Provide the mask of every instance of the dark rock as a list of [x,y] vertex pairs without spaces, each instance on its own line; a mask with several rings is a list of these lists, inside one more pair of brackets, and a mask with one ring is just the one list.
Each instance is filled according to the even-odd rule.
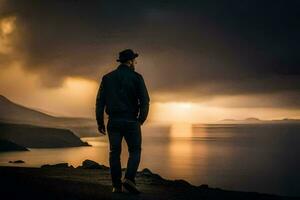
[[86,159],[88,160],[84,160],[82,163],[82,166],[77,167],[79,168],[86,169],[102,169],[107,170],[110,168],[104,165],[101,165],[94,161],[90,160]]
[[160,175],[153,173],[147,168],[143,169],[142,171],[138,172],[137,173],[137,177],[141,178],[149,184],[165,184],[166,182],[167,181],[160,176]]
[[186,181],[181,179],[175,180],[168,180],[163,178],[158,174],[156,174],[152,172],[147,168],[146,168],[141,171],[137,173],[137,177],[138,177],[144,180],[143,181],[147,182],[147,184],[151,184],[158,185],[160,184],[175,187],[183,187],[181,188],[191,187],[191,184]]
[[17,160],[15,161],[9,161],[9,163],[17,163],[15,164],[21,163],[25,163],[25,161],[21,160]]
[[59,163],[57,164],[52,165],[48,164],[42,165],[41,168],[69,168],[68,163]]
[[140,173],[142,175],[153,175],[153,174],[148,168],[144,168]]
[[208,189],[210,187],[206,184],[201,184],[203,185],[198,186],[198,188],[203,189]]
[[190,187],[191,185],[191,184],[184,180],[180,179],[178,180],[174,180],[173,183],[175,186],[186,187]]

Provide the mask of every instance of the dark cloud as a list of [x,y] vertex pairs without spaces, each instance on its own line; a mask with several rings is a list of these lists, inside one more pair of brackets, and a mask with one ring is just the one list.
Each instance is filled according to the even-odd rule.
[[[299,43],[300,27],[298,23],[300,1],[274,1],[242,0],[220,1],[215,0],[205,1],[95,1],[64,0],[52,1],[19,1],[9,0],[0,15],[16,15],[18,31],[23,36],[18,48],[22,53],[26,69],[40,74],[46,86],[58,86],[65,76],[80,76],[96,80],[106,71],[115,67],[115,59],[118,51],[129,47],[138,51],[141,55],[138,70],[145,75],[145,79],[153,92],[171,92],[190,91],[196,96],[207,95],[256,94],[279,93],[287,91],[298,95],[300,91],[300,66]],[[283,98],[284,102],[290,103],[287,98]],[[292,101],[292,104],[300,107],[300,105]]]

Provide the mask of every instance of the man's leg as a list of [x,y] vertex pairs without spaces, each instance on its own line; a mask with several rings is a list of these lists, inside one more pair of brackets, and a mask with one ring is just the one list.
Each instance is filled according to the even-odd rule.
[[140,123],[138,122],[128,122],[126,128],[126,130],[124,130],[124,137],[128,146],[129,156],[127,167],[125,175],[125,179],[128,179],[135,183],[135,179],[136,173],[137,172],[140,161],[141,153],[141,144],[142,140],[141,135],[141,130]]
[[110,147],[109,160],[110,166],[110,170],[112,181],[112,183],[113,187],[120,188],[122,185],[121,181],[122,175],[120,157],[121,152],[122,134],[120,130],[120,124],[117,122],[109,121],[107,125],[107,129]]

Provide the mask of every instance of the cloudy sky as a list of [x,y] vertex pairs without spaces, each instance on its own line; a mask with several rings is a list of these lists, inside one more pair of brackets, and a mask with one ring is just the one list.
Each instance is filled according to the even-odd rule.
[[95,98],[101,76],[118,66],[116,60],[118,52],[126,48],[132,48],[140,54],[136,70],[143,75],[149,90],[151,101],[150,120],[163,121],[167,119],[178,121],[208,122],[228,118],[237,118],[256,117],[268,119],[288,118],[300,118],[300,48],[299,1],[293,0],[234,0],[222,1],[218,0],[196,1],[189,0],[181,1],[172,0],[116,1],[51,0],[47,1],[21,0],[0,0],[0,93],[21,104],[59,115],[94,117]]

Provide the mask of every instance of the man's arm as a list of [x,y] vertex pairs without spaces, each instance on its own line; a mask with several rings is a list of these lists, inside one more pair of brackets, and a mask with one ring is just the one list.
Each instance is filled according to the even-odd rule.
[[149,106],[150,98],[143,78],[140,74],[139,79],[138,91],[139,105],[139,113],[138,120],[141,124],[142,125],[145,121],[147,118],[149,110]]
[[101,133],[105,134],[104,116],[105,100],[104,77],[102,77],[101,83],[97,94],[96,103],[96,110],[95,108],[96,116],[96,120],[98,125],[98,129]]

